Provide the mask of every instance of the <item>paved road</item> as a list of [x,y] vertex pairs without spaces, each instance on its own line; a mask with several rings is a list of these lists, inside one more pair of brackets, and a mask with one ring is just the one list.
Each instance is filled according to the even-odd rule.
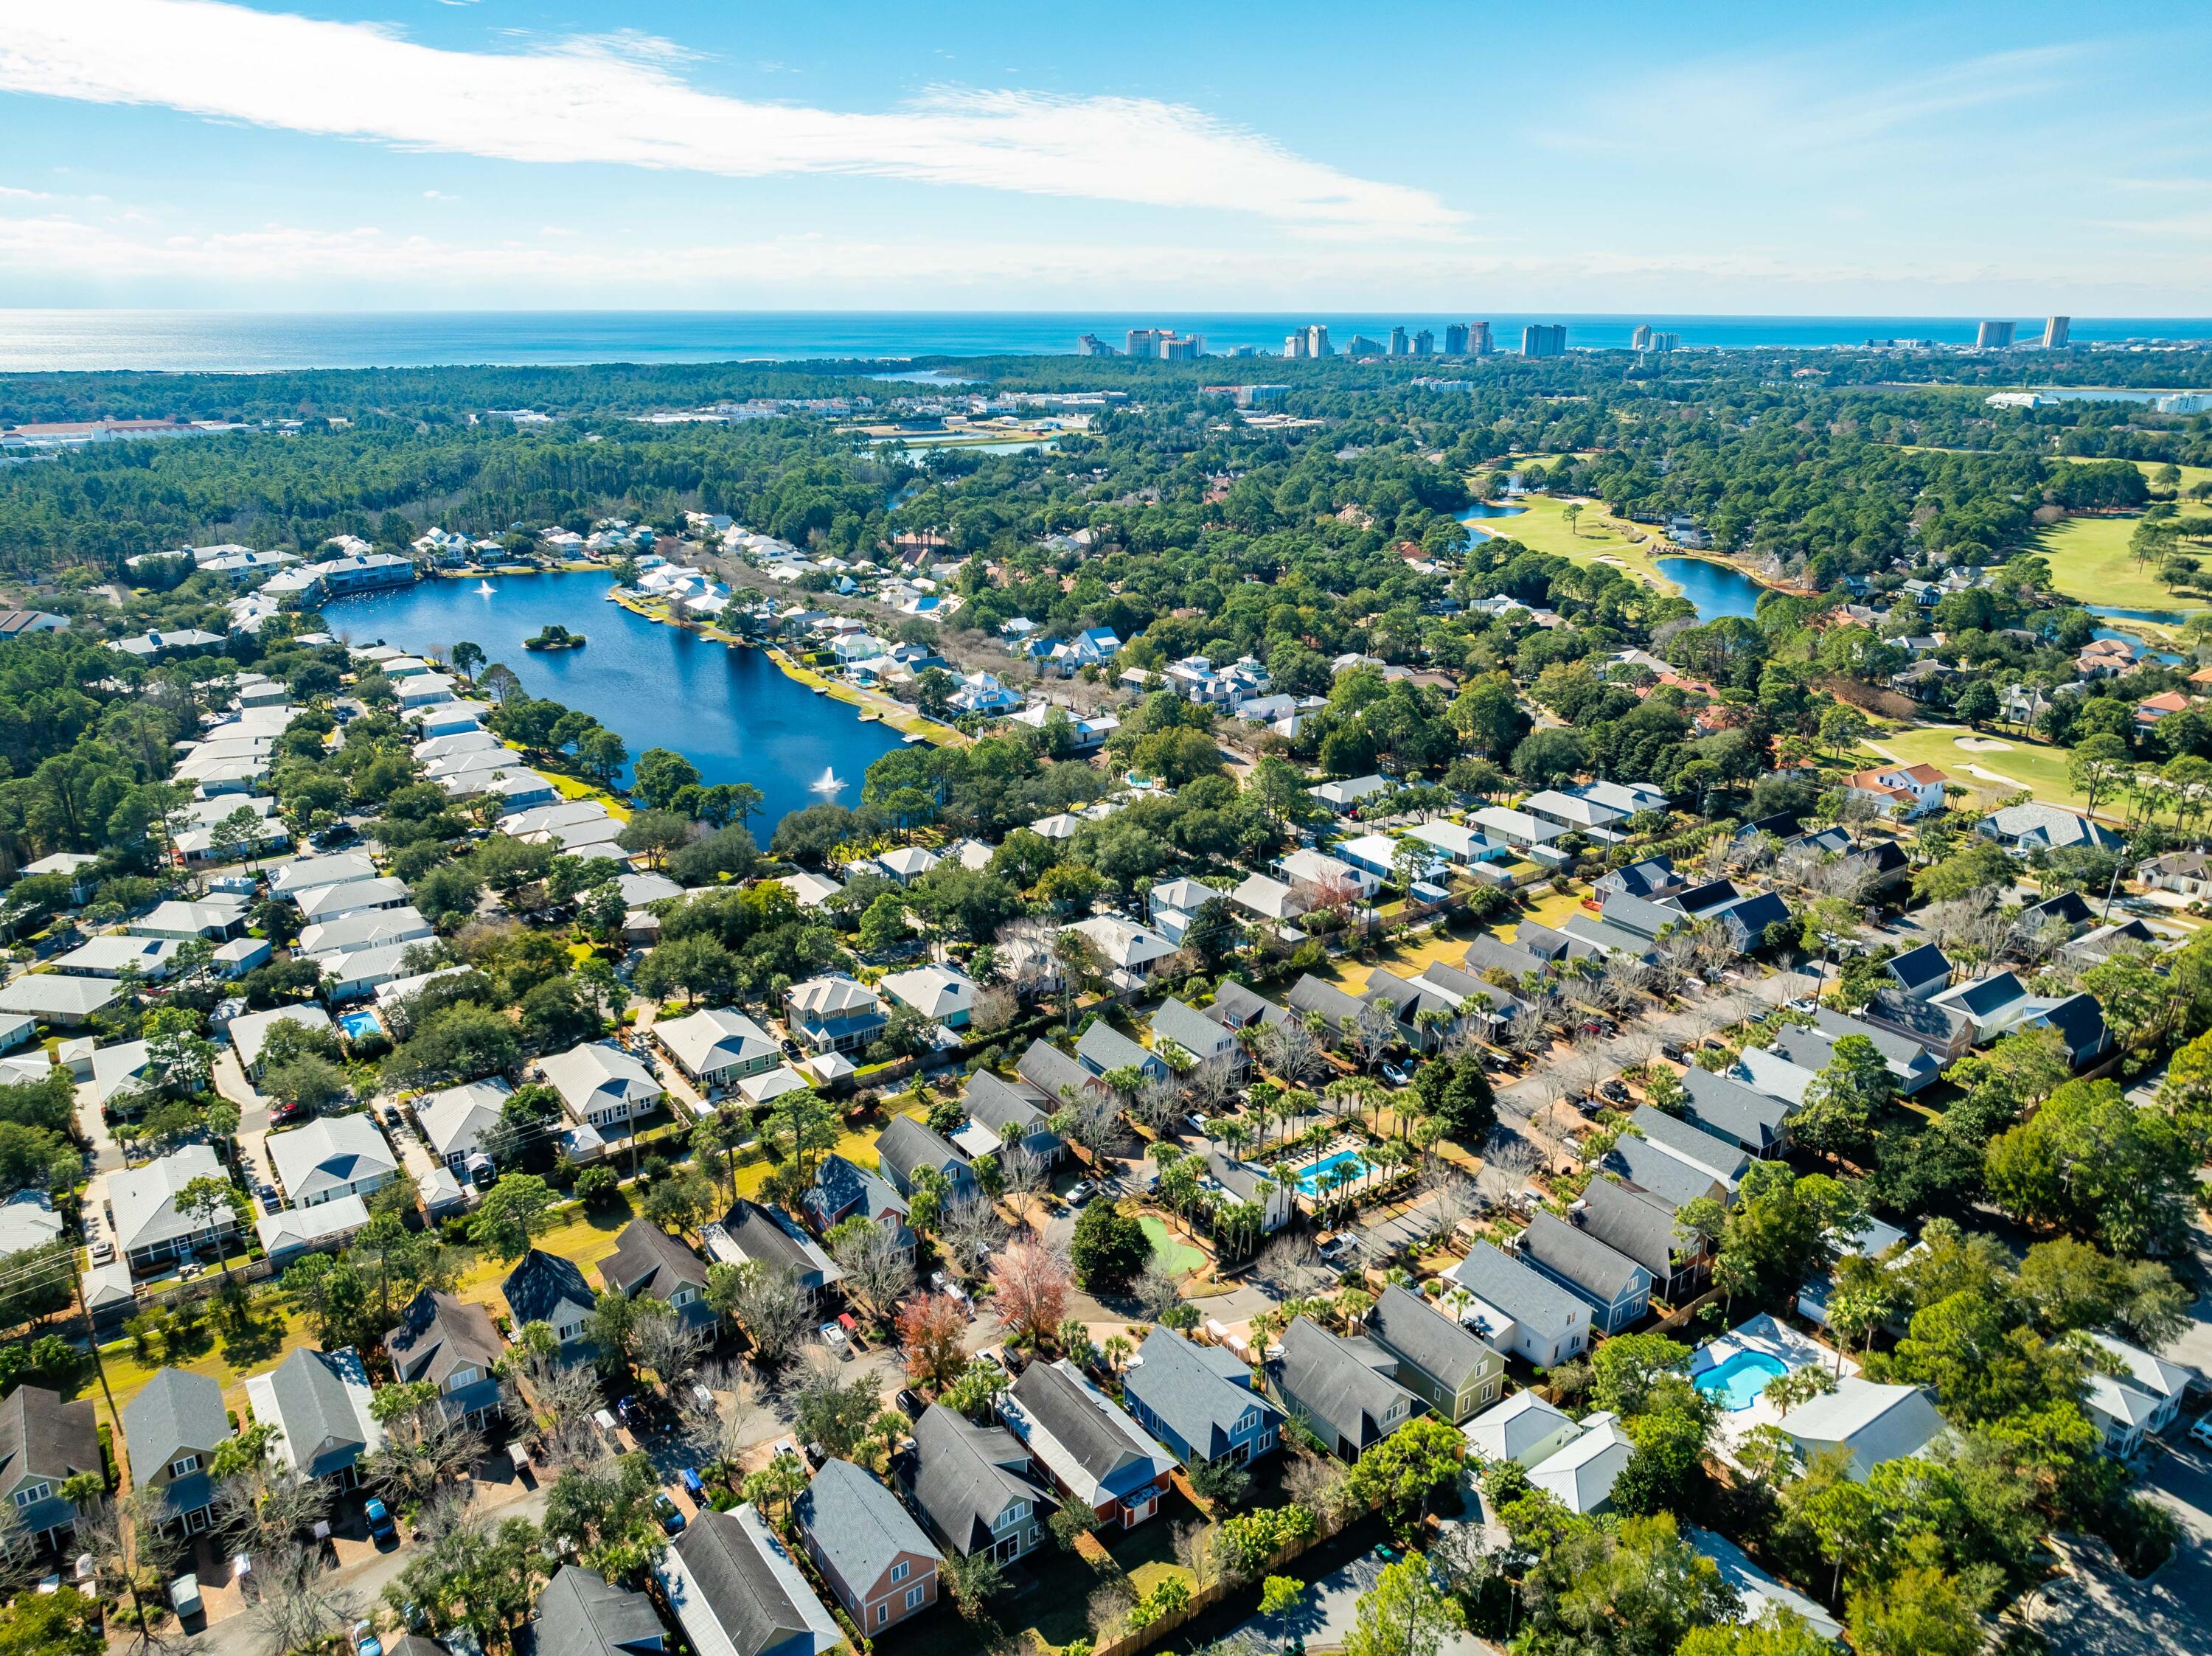
[[2168,1507],[2181,1522],[2185,1537],[2173,1559],[2147,1581],[2133,1581],[2114,1566],[2111,1553],[2101,1544],[2060,1544],[2074,1571],[2046,1589],[2032,1617],[2056,1656],[2166,1656],[2170,1653],[2212,1651],[2212,1458],[2195,1445],[2159,1456],[2142,1480],[2146,1491]]

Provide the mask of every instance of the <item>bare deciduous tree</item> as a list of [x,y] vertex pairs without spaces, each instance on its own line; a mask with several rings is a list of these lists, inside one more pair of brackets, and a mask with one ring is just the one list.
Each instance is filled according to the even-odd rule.
[[975,1275],[982,1267],[990,1251],[1006,1240],[1009,1229],[991,1202],[980,1195],[970,1195],[957,1199],[945,1211],[939,1225],[939,1234],[953,1269],[964,1278]]
[[684,1318],[683,1313],[662,1301],[648,1299],[638,1301],[631,1330],[639,1366],[653,1374],[665,1391],[672,1394],[697,1368],[709,1344],[705,1331]]
[[1322,1067],[1319,1046],[1311,1031],[1296,1018],[1289,1018],[1262,1025],[1255,1042],[1261,1064],[1271,1073],[1293,1086],[1311,1079]]
[[289,1653],[320,1645],[347,1629],[359,1614],[360,1601],[355,1593],[325,1577],[315,1552],[293,1543],[268,1550],[255,1561],[254,1576],[260,1594],[246,1614],[270,1656],[289,1656]]
[[896,1239],[883,1226],[872,1224],[848,1234],[833,1251],[833,1256],[845,1273],[844,1289],[848,1297],[856,1300],[875,1317],[886,1317],[912,1288],[915,1272],[911,1256],[898,1247]]

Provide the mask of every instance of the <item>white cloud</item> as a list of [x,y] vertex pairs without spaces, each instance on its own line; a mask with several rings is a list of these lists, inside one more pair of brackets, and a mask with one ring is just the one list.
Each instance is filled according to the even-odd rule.
[[458,201],[459,197],[435,189],[429,189],[422,191],[422,197],[427,200],[441,201]]
[[29,200],[46,200],[52,198],[48,193],[19,187],[0,185],[0,198]]
[[579,39],[505,53],[446,51],[411,43],[385,28],[263,12],[216,0],[73,0],[12,17],[0,43],[0,89],[100,103],[161,106],[221,120],[524,162],[621,164],[739,177],[805,173],[860,174],[1040,194],[1250,213],[1292,225],[1364,227],[1407,236],[1448,235],[1459,217],[1426,191],[1353,177],[1191,108],[1135,98],[1074,98],[1009,90],[938,90],[891,113],[863,114],[742,100],[692,88],[674,73],[689,55],[681,46],[635,34]]

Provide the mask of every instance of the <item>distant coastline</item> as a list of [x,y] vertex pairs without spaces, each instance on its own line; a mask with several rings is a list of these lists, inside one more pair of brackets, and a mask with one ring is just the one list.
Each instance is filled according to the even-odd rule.
[[[1680,333],[1684,348],[1820,348],[1862,344],[1867,338],[1926,338],[1953,345],[1973,342],[1973,318],[1620,314],[1499,311],[1474,303],[1461,312],[1222,312],[1163,308],[1144,312],[284,312],[21,309],[0,311],[0,372],[268,372],[318,369],[840,360],[892,366],[925,358],[1070,354],[1086,331],[1117,346],[1127,329],[1168,324],[1205,337],[1210,352],[1280,349],[1285,332],[1316,321],[1341,339],[1359,332],[1386,338],[1394,325],[1434,331],[1474,318],[1489,320],[1497,341],[1510,350],[1531,321],[1565,325],[1569,348],[1626,349],[1638,324]],[[2071,337],[2077,345],[2152,339],[2212,342],[2212,318],[2074,318]]]

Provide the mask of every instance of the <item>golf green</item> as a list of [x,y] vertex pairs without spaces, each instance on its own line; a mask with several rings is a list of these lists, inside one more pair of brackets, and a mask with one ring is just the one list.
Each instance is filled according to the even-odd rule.
[[1139,1222],[1152,1247],[1152,1264],[1170,1276],[1179,1277],[1204,1265],[1206,1256],[1202,1251],[1173,1236],[1164,1221],[1152,1216],[1144,1216]]

